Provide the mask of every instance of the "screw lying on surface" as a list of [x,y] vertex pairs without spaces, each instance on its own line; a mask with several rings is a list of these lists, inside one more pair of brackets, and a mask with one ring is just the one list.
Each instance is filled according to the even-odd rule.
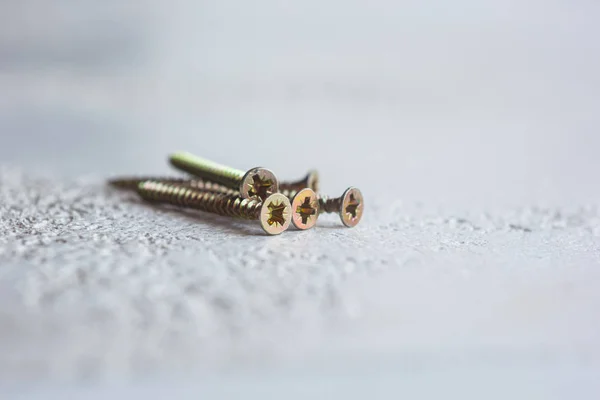
[[273,172],[267,169],[258,167],[245,172],[222,165],[193,155],[185,152],[180,152],[170,156],[169,160],[172,165],[181,170],[203,179],[220,184],[228,188],[237,190],[242,198],[250,198],[257,197],[264,200],[273,194],[279,192],[279,186],[278,181]]
[[291,204],[292,214],[292,222],[296,228],[303,230],[312,228],[315,224],[319,215],[319,202],[316,194],[311,188],[306,188],[299,191],[294,197]]
[[238,196],[199,190],[187,187],[154,181],[145,181],[138,185],[137,192],[142,198],[149,201],[166,203],[178,206],[196,209],[221,215],[251,220],[259,220],[262,228],[268,235],[277,235],[288,229],[291,222],[291,205],[288,198],[279,193],[272,194],[262,202],[256,199],[244,199]]
[[354,227],[359,223],[363,215],[364,203],[362,194],[360,190],[356,188],[350,187],[345,191],[341,197],[332,199],[325,197],[319,198],[319,209],[321,213],[339,213],[342,223],[348,227]]
[[[122,189],[136,190],[139,184],[145,181],[153,181],[188,187],[196,189],[229,194],[234,194],[238,193],[236,190],[228,188],[220,184],[198,178],[194,179],[167,177],[160,177],[144,176],[134,177],[117,178],[109,180],[108,183],[113,186]],[[309,188],[316,192],[318,191],[319,176],[317,170],[310,170],[304,179],[294,182],[280,182],[279,185],[280,192],[290,199],[290,201],[294,198],[299,191],[305,188]]]

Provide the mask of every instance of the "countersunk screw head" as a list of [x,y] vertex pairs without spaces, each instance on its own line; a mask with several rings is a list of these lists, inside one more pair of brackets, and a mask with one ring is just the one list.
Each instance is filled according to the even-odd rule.
[[312,228],[315,224],[319,215],[319,205],[316,193],[311,188],[305,188],[296,194],[293,199],[291,208],[292,210],[292,221],[295,227],[302,230],[306,230]]
[[263,200],[274,194],[279,192],[279,186],[278,181],[274,173],[270,170],[265,168],[258,167],[250,170],[245,174],[240,185],[240,193],[243,198],[255,198],[257,197]]
[[359,223],[363,215],[364,203],[362,194],[360,190],[351,186],[343,193],[340,211],[340,216],[343,224],[348,227],[354,227]]
[[267,234],[272,235],[277,235],[288,229],[291,222],[292,211],[290,202],[288,198],[282,194],[279,193],[275,193],[266,198],[263,202],[260,212],[260,225]]

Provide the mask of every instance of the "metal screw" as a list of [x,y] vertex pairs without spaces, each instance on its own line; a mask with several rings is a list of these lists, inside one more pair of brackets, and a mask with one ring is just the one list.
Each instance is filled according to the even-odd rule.
[[145,181],[138,185],[137,192],[142,198],[149,201],[166,203],[178,206],[196,209],[221,215],[250,220],[259,220],[262,228],[268,235],[277,235],[288,229],[291,222],[291,205],[288,198],[279,193],[272,194],[263,201],[252,199],[244,199],[238,196],[199,190],[183,186],[174,185],[155,181]]
[[[238,193],[236,190],[228,188],[220,184],[198,178],[194,179],[168,177],[150,176],[143,176],[137,177],[134,176],[130,177],[109,179],[108,183],[118,188],[136,190],[139,184],[145,181],[154,181],[189,187],[196,189],[229,194],[234,194]],[[318,186],[319,176],[317,170],[310,170],[304,179],[294,182],[279,182],[279,191],[291,200],[299,191],[305,188],[309,188],[318,193]]]
[[364,202],[362,194],[360,190],[356,188],[350,187],[345,191],[341,197],[332,199],[325,197],[319,198],[319,209],[321,213],[339,213],[342,223],[348,227],[354,227],[359,223],[363,215],[364,206]]
[[319,215],[319,202],[316,194],[311,188],[306,188],[299,191],[293,198],[291,207],[292,211],[292,221],[295,227],[302,230],[310,229],[315,225]]
[[170,163],[177,168],[203,179],[218,183],[228,188],[238,190],[242,198],[250,198],[257,197],[264,200],[273,194],[279,192],[278,180],[272,171],[260,167],[254,168],[246,172],[228,167],[193,155],[189,153],[181,152],[170,156]]

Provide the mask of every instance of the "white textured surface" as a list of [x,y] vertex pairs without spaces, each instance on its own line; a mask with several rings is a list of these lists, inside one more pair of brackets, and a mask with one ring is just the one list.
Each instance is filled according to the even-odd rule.
[[[600,105],[598,5],[594,2],[502,1],[415,2],[411,1],[305,1],[283,7],[276,1],[202,1],[146,2],[144,6],[122,6],[120,1],[88,2],[2,1],[0,12],[0,378],[9,398],[198,398],[198,392],[208,397],[283,398],[345,397],[508,398],[598,398],[600,382],[600,256],[599,147]],[[321,169],[324,192],[338,195],[350,184],[362,188],[367,202],[365,219],[355,230],[342,229],[335,216],[326,216],[316,230],[266,238],[254,224],[146,206],[131,196],[109,190],[102,181],[111,174],[166,173],[165,154],[182,148],[244,169],[263,164],[283,177],[296,178],[313,166]]]
[[577,380],[597,389],[598,381],[585,376],[600,373],[598,304],[600,216],[596,207],[565,209],[528,208],[484,213],[461,213],[402,204],[371,201],[364,223],[352,230],[341,228],[336,218],[326,218],[318,229],[267,238],[258,226],[169,209],[156,209],[108,189],[101,183],[56,181],[30,178],[5,170],[1,176],[2,245],[0,256],[1,375],[6,379],[57,378],[61,379],[104,378],[118,379],[148,373],[183,373],[256,368],[269,370],[304,365],[302,373],[271,372],[252,378],[264,386],[279,374],[293,386],[298,379],[314,380],[324,370],[334,381],[357,374],[392,387],[394,382],[373,374],[415,374],[443,381],[440,370],[464,380],[473,373],[493,382],[495,373],[515,380],[514,369],[550,380],[546,386],[514,381],[525,393],[550,394],[557,388],[574,391]]

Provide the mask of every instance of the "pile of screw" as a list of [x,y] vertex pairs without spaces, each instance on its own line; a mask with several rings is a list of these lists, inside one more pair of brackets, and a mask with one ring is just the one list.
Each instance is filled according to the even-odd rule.
[[220,215],[251,220],[259,220],[261,226],[268,235],[277,235],[287,230],[292,223],[297,229],[304,230],[314,227],[321,213],[338,213],[343,224],[348,227],[355,227],[362,217],[364,206],[362,194],[357,188],[349,187],[340,198],[330,198],[318,195],[319,174],[315,171],[310,171],[305,178],[295,182],[279,182],[274,173],[266,168],[257,167],[246,172],[228,167],[181,151],[170,156],[169,160],[172,166],[190,175],[190,179],[180,178],[150,177],[120,178],[109,180],[110,184],[118,188],[135,190],[143,199],[156,203],[168,204],[205,211]]

